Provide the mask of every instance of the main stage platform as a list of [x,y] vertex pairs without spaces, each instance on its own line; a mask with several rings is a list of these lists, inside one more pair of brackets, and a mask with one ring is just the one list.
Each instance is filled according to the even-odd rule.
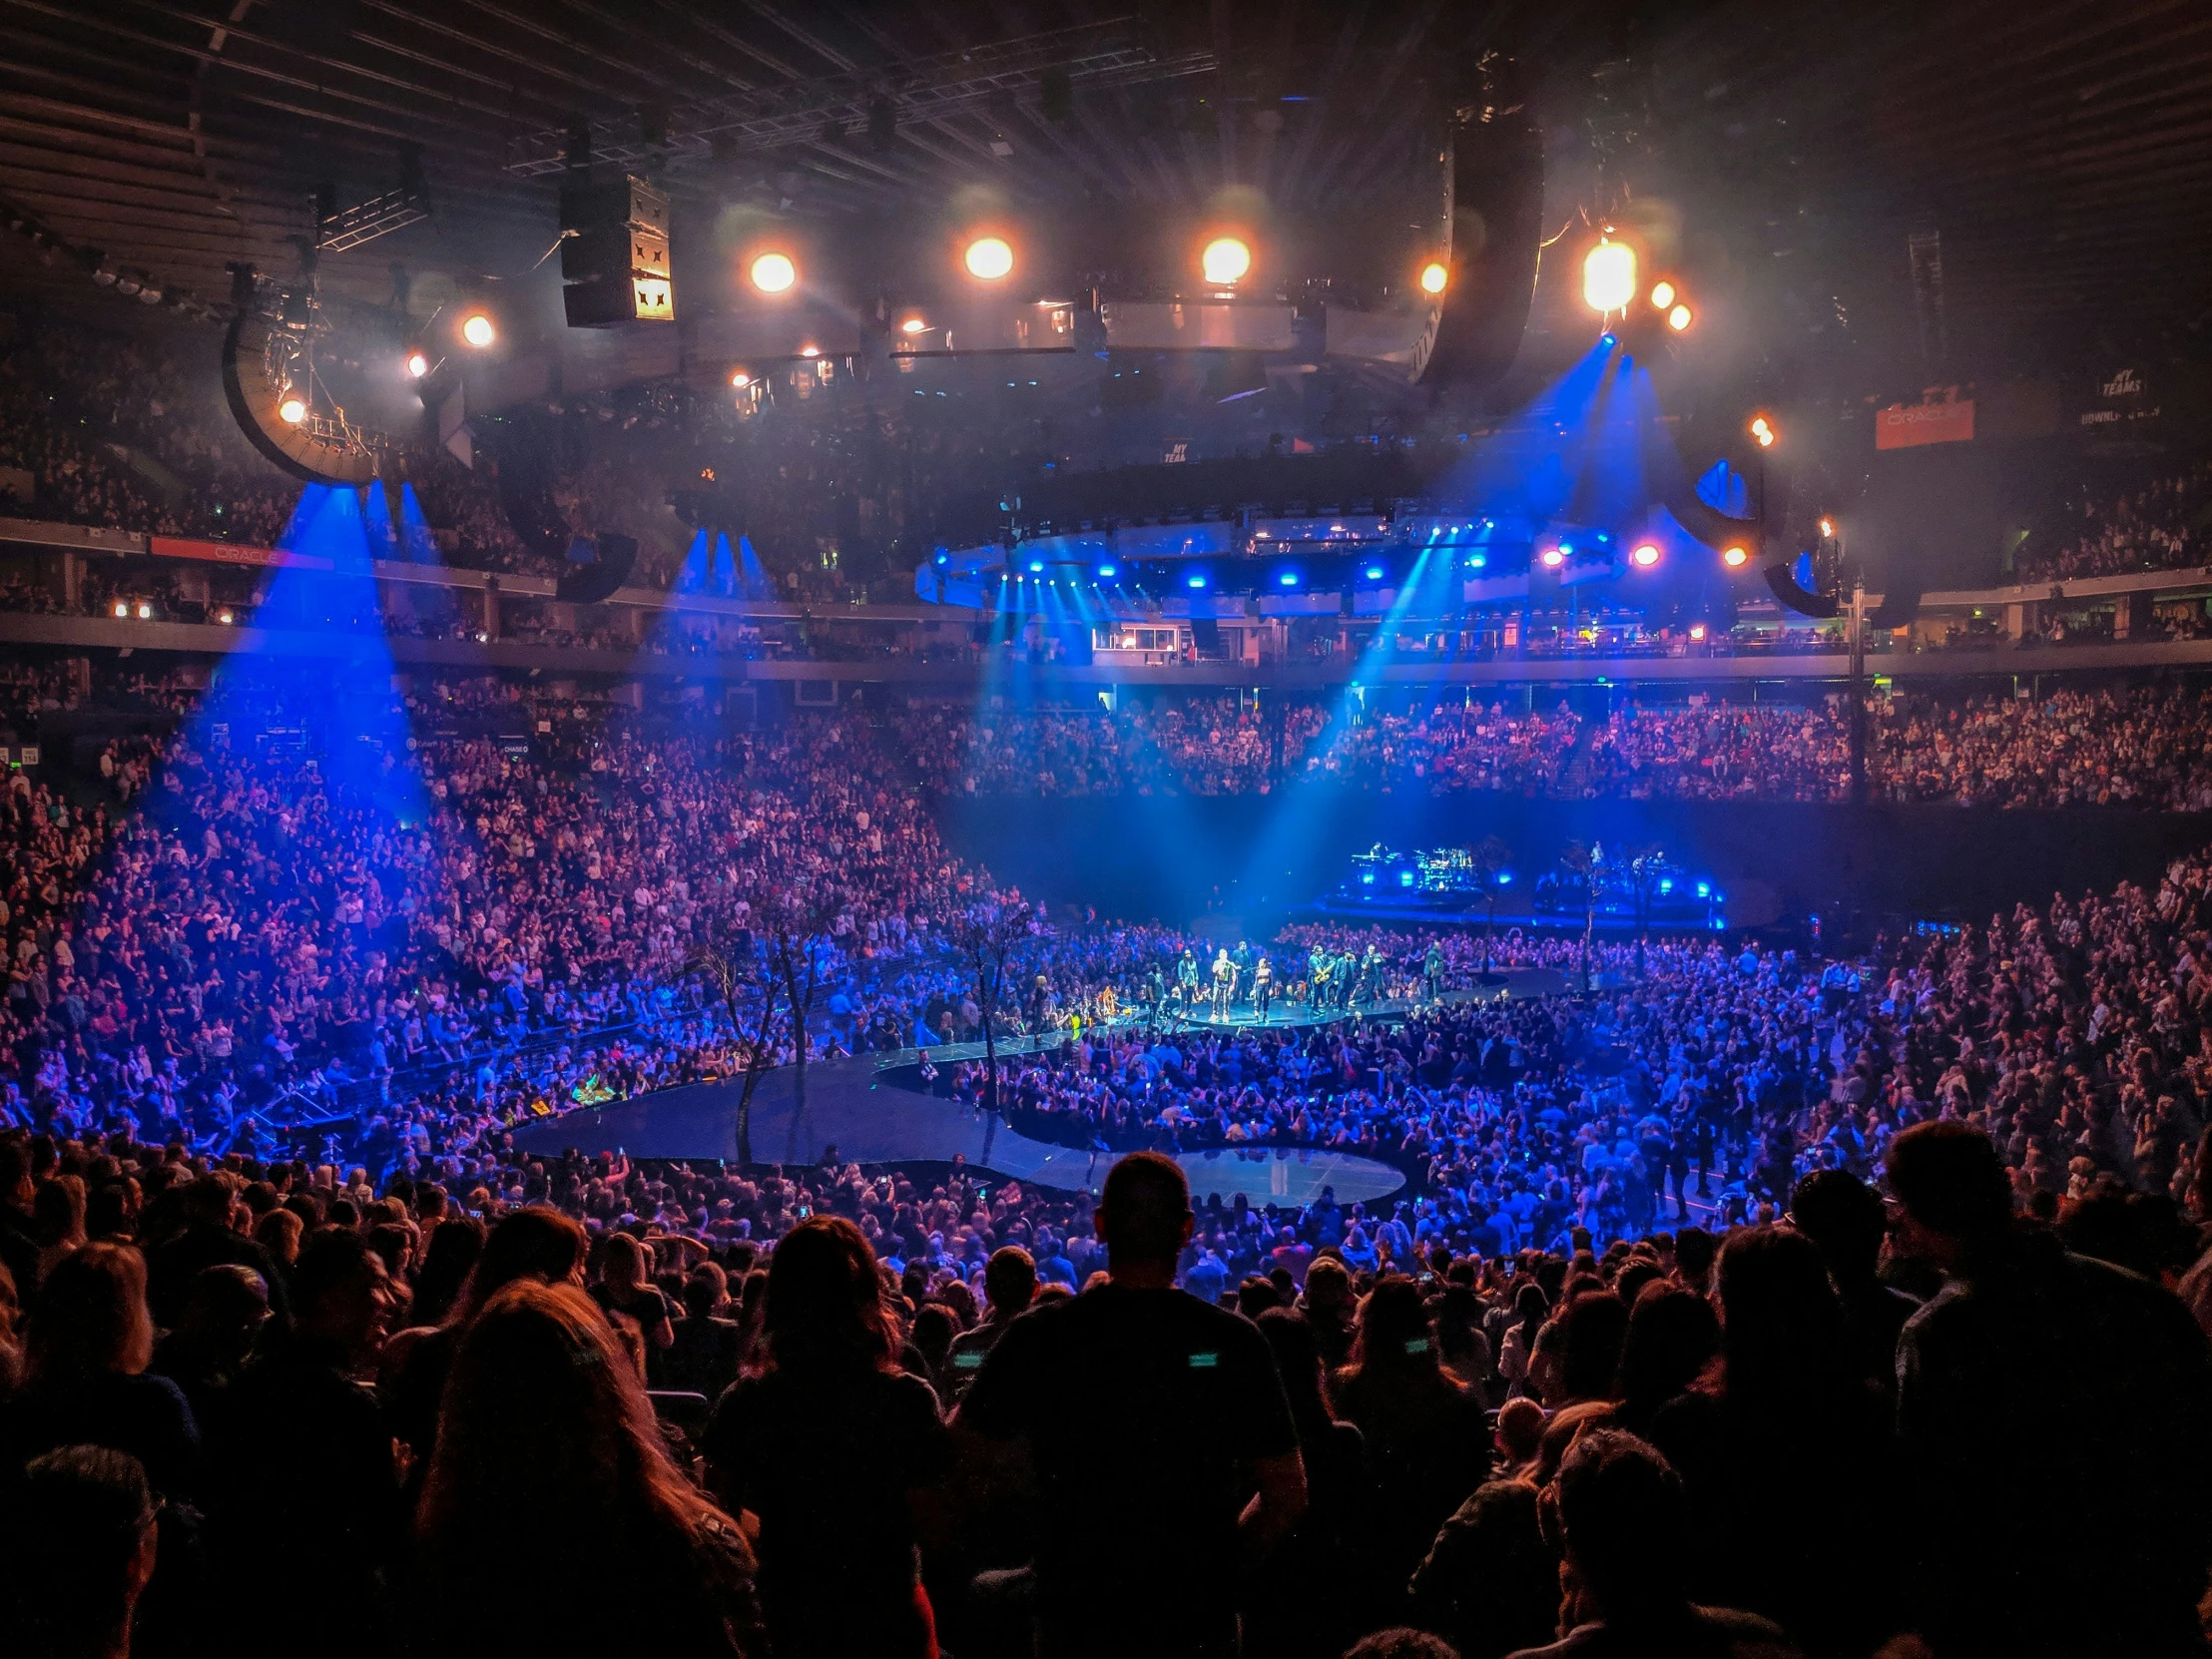
[[[1251,1029],[1300,1030],[1352,1019],[1398,1018],[1434,1004],[1403,999],[1367,1002],[1353,1008],[1315,1006],[1310,1003],[1276,1000],[1264,1020],[1249,1001],[1239,1002],[1219,1015],[1203,1004],[1189,1012],[1169,1008],[1159,1023],[1172,1032],[1227,1032]],[[1498,1002],[1565,993],[1570,988],[1566,974],[1547,968],[1497,969],[1490,984],[1444,992],[1438,1000],[1445,1007],[1476,1002]],[[1134,1023],[1143,1025],[1141,1013]]]
[[[755,1161],[803,1166],[820,1162],[832,1147],[838,1160],[867,1164],[958,1161],[1008,1178],[1069,1191],[1095,1191],[1115,1154],[1054,1145],[1017,1134],[978,1111],[900,1085],[891,1074],[917,1063],[910,1051],[811,1064],[804,1108],[798,1103],[795,1068],[783,1067],[764,1076],[754,1100],[752,1138]],[[707,1163],[734,1159],[736,1114],[743,1083],[732,1080],[669,1089],[524,1125],[513,1133],[518,1148],[535,1153],[621,1151],[636,1157]],[[1329,1187],[1340,1202],[1373,1202],[1400,1190],[1405,1180],[1395,1168],[1375,1161],[1324,1150],[1268,1147],[1181,1154],[1197,1202],[1218,1195],[1225,1205],[1241,1194],[1254,1205],[1310,1203]],[[980,1056],[980,1044],[928,1051],[937,1064]],[[1002,1055],[1057,1045],[1056,1038],[1001,1044]]]

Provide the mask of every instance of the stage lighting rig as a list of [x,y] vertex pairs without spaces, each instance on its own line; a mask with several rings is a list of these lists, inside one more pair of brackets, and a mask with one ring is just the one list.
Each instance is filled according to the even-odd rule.
[[984,236],[971,241],[963,251],[962,262],[966,273],[973,278],[983,281],[999,281],[1010,276],[1014,268],[1014,254],[1011,245],[1003,238],[996,236]]
[[410,354],[427,356],[409,342],[404,313],[378,307],[325,302],[310,276],[285,287],[242,266],[235,269],[232,298],[238,309],[226,335],[222,364],[226,399],[245,436],[270,460],[298,478],[332,484],[361,485],[378,476],[403,445],[391,432],[422,416],[412,385]]
[[1235,236],[1222,236],[1210,240],[1201,251],[1199,266],[1202,277],[1211,286],[1224,288],[1231,287],[1250,274],[1253,264],[1253,251],[1247,242]]
[[1431,261],[1422,267],[1418,276],[1418,284],[1422,292],[1433,296],[1442,294],[1447,284],[1449,276],[1447,265],[1438,261]]
[[491,316],[485,311],[478,309],[465,314],[460,324],[460,333],[464,342],[474,349],[484,349],[493,345],[497,338],[497,328]]

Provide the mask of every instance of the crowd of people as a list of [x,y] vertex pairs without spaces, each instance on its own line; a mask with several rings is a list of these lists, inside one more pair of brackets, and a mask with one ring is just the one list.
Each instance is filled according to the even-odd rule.
[[[39,1518],[6,1614],[31,1653],[195,1651],[246,1572],[262,1608],[339,1648],[603,1646],[616,1638],[736,1654],[1159,1653],[1499,1655],[1533,1649],[1863,1655],[1894,1639],[1947,1654],[2193,1651],[2212,1538],[2205,1499],[2212,1274],[2194,1272],[2212,1180],[2212,856],[2175,862],[2155,891],[2125,886],[1831,960],[1744,940],[1614,941],[1305,925],[1257,942],[1290,997],[1326,963],[1363,963],[1359,1010],[1325,1028],[1177,1031],[1150,1017],[1196,937],[1065,912],[1018,933],[1001,1006],[986,1005],[960,931],[979,906],[1019,906],[939,842],[898,735],[848,708],[735,733],[696,704],[640,711],[489,678],[420,684],[404,698],[248,674],[196,689],[145,678],[101,690],[181,718],[172,731],[113,739],[91,794],[13,771],[1,791],[0,1508]],[[1026,1051],[932,1065],[935,1088],[1026,1133],[1122,1156],[1101,1203],[956,1167],[689,1164],[520,1151],[512,1132],[534,1118],[760,1064],[972,1039],[995,1017]],[[1191,1204],[1175,1154],[1327,1148],[1395,1166],[1406,1185],[1386,1201]],[[2044,702],[2046,788],[2084,788],[2095,732],[2144,723],[2116,753],[2152,767],[2168,705]],[[701,952],[757,961],[798,937],[819,995],[754,1042]],[[1904,1500],[1938,1518],[1836,1595],[1836,1573]],[[1438,724],[1376,722],[1376,765],[1435,767]],[[1916,742],[1996,778],[1977,719],[1943,717]],[[1496,754],[1560,741],[1472,709],[1449,725]],[[1693,710],[1684,743],[1749,756],[1736,716]],[[1188,741],[1253,743],[1228,704],[1182,714]],[[1004,747],[992,711],[936,734],[947,755]],[[587,1579],[621,1588],[578,1612],[559,1589]],[[2023,1465],[2020,1448],[2057,1421],[2067,1444]],[[1104,767],[1107,742],[1045,769]]]
[[2054,534],[2036,539],[2037,549],[2050,542],[2049,551],[2026,552],[2014,562],[2014,579],[2025,584],[2134,574],[2138,572],[2192,567],[2206,562],[2205,533],[2206,486],[2212,483],[2212,461],[2199,461],[2134,490],[2115,493],[2108,501],[2088,494],[2068,504],[2065,520]]

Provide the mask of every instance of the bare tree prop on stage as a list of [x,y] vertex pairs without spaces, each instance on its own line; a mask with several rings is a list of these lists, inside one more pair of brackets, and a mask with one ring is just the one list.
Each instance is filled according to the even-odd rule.
[[783,985],[791,1022],[795,1048],[794,1108],[785,1161],[796,1162],[806,1117],[811,1012],[826,980],[832,948],[829,934],[839,910],[839,894],[827,883],[803,880],[768,894],[757,909],[765,937],[769,967]]
[[1005,998],[1010,964],[1026,943],[1045,931],[1037,908],[1017,895],[1006,899],[989,897],[970,906],[953,926],[958,949],[973,973],[984,1036],[987,1069],[984,1102],[994,1119],[1000,1107],[995,1044],[995,1013]]
[[1567,843],[1559,855],[1558,864],[1566,879],[1561,885],[1579,886],[1584,915],[1584,925],[1580,957],[1581,993],[1587,997],[1591,988],[1590,962],[1598,877],[1603,855],[1588,843],[1576,840]]
[[1486,907],[1486,916],[1481,973],[1483,980],[1487,981],[1492,969],[1492,940],[1494,932],[1494,916],[1500,877],[1509,871],[1511,860],[1511,849],[1500,836],[1493,834],[1485,837],[1471,848],[1469,854],[1471,869],[1481,883]]
[[734,1029],[737,1055],[744,1069],[736,1121],[736,1154],[741,1167],[752,1166],[751,1117],[755,1093],[774,1057],[778,1027],[777,1011],[783,983],[761,938],[748,929],[738,929],[727,941],[697,945],[686,966],[710,982]]

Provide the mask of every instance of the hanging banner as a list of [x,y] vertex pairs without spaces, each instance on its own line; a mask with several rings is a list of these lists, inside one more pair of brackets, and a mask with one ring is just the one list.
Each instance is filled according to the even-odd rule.
[[1971,441],[1974,435],[1974,405],[1971,399],[1946,398],[1910,405],[1894,404],[1878,411],[1876,419],[1876,449],[1883,451],[1940,443]]

